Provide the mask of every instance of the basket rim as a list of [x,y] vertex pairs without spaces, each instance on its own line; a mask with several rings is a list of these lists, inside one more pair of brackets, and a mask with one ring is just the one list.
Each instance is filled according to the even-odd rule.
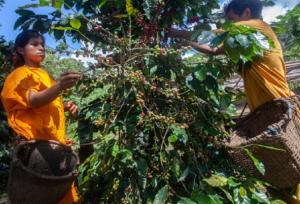
[[265,108],[273,105],[274,104],[279,103],[286,104],[288,106],[288,110],[290,108],[296,108],[293,110],[297,110],[295,109],[297,108],[293,107],[293,103],[290,98],[286,98],[282,97],[280,98],[276,98],[269,101],[259,106],[252,111],[247,115],[242,118],[241,119],[236,125],[237,126],[241,125],[241,123],[250,119],[261,112],[261,110]]
[[78,171],[76,169],[76,172],[73,171],[66,175],[60,176],[52,176],[40,174],[33,171],[29,168],[25,166],[21,160],[17,156],[18,151],[24,146],[28,144],[41,143],[45,143],[56,144],[65,147],[70,148],[71,151],[73,156],[75,156],[77,162],[76,163],[77,168],[79,165],[79,158],[77,154],[69,147],[57,141],[53,140],[29,140],[27,141],[22,141],[16,146],[14,151],[13,156],[12,162],[19,166],[20,167],[25,171],[31,175],[37,177],[38,177],[41,179],[53,180],[54,181],[65,179],[71,179],[77,176],[78,175]]

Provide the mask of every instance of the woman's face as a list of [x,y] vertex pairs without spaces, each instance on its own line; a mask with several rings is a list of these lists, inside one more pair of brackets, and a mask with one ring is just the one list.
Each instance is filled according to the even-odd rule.
[[20,48],[19,47],[18,52],[23,55],[25,62],[37,63],[41,63],[44,60],[45,56],[44,40],[40,37],[36,37],[38,38],[33,38],[29,40],[29,41],[25,46],[24,48]]

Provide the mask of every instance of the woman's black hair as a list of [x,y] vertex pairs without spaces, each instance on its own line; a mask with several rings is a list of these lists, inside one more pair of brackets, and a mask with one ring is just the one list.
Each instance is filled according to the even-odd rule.
[[251,11],[252,17],[255,18],[261,18],[263,6],[262,2],[259,0],[231,0],[224,8],[225,15],[227,16],[228,14],[231,10],[236,14],[240,16],[242,15],[245,10],[245,9],[249,8]]
[[14,68],[16,68],[24,65],[25,61],[23,56],[21,55],[23,54],[18,53],[18,48],[23,48],[28,44],[31,39],[40,38],[42,39],[45,44],[45,39],[43,35],[37,31],[35,30],[27,30],[25,31],[24,31],[17,36],[15,41],[14,48],[16,57],[15,60],[13,64]]

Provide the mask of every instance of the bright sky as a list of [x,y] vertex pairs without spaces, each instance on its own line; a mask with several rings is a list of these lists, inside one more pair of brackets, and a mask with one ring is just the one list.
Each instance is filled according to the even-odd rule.
[[276,0],[276,5],[272,7],[268,7],[263,10],[263,16],[265,21],[269,23],[276,20],[276,17],[280,15],[284,15],[288,10],[292,8],[298,4],[300,4],[300,0]]
[[[16,36],[16,35],[20,32],[13,29],[14,23],[18,18],[18,14],[15,14],[15,10],[20,6],[34,2],[31,0],[6,0],[5,3],[4,7],[0,10],[0,23],[2,26],[0,29],[0,35],[4,35],[5,39],[10,40],[14,40]],[[276,5],[272,7],[265,8],[263,12],[263,16],[265,21],[269,23],[275,20],[278,15],[282,15],[286,13],[287,10],[293,8],[295,5],[300,3],[300,0],[274,0],[276,1]],[[49,36],[46,36],[46,41],[47,45],[51,47],[55,47],[56,43],[53,37]],[[52,10],[49,8],[39,8],[37,13],[50,13],[48,12]],[[220,0],[221,3],[225,0]]]
[[[5,4],[4,4],[3,8],[0,9],[0,26],[1,24],[0,31],[0,35],[4,35],[5,39],[14,41],[15,38],[19,31],[13,29],[15,23],[19,16],[15,13],[15,10],[20,6],[25,5],[33,2],[29,0],[5,0]],[[49,36],[46,36],[46,43],[51,46],[56,44],[54,39]],[[41,8],[37,11],[39,11],[47,13],[51,10],[49,8],[45,9],[46,8]]]
[[[0,35],[4,36],[6,40],[10,41],[14,41],[16,37],[20,31],[18,30],[14,30],[14,24],[18,18],[20,16],[14,12],[18,7],[37,2],[36,0],[5,0],[5,4],[4,4],[3,8],[0,8],[0,26],[1,24],[0,31]],[[53,11],[54,11],[54,9],[49,7],[43,7],[32,10],[39,14],[47,14]],[[45,35],[47,45],[53,48],[55,48],[57,43],[54,37],[47,35]],[[73,43],[68,41],[68,43],[73,46],[72,47],[78,48],[81,46],[77,44],[73,44]]]

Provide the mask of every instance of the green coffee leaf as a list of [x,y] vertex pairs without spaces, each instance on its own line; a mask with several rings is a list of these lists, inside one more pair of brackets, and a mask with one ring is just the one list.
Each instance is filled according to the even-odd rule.
[[153,204],[162,204],[166,203],[166,202],[168,198],[168,185],[167,185],[163,187],[162,187],[155,196],[155,198],[153,202]]
[[220,196],[218,195],[206,194],[200,191],[193,191],[191,196],[192,200],[196,201],[199,204],[223,204],[223,203]]
[[210,186],[215,187],[222,187],[227,185],[228,181],[228,179],[226,177],[217,175],[215,175],[211,176],[211,177],[207,179],[203,179],[203,181],[204,181],[210,185]]
[[76,30],[80,29],[81,25],[81,24],[80,20],[76,19],[71,19],[70,22],[70,26],[71,24],[72,28],[78,29]]
[[132,0],[126,0],[126,10],[129,16],[134,16],[135,15],[137,11],[133,6]]
[[268,197],[265,192],[256,192],[256,191],[252,193],[252,199],[256,200],[260,203],[270,204],[270,199],[269,201]]
[[171,135],[168,139],[169,142],[173,143],[177,141],[177,140],[185,144],[187,143],[188,139],[187,133],[186,133],[185,129],[181,128],[176,125],[172,125],[170,129],[172,130],[172,134]]
[[250,44],[250,43],[246,35],[238,34],[240,35],[235,36],[235,38],[239,43],[241,45],[245,48],[248,48]]
[[180,182],[184,181],[188,175],[189,173],[189,167],[187,167],[183,172],[180,177],[177,181]]
[[102,0],[98,7],[99,7],[100,10],[105,4],[106,4],[108,0]]
[[197,203],[190,199],[189,198],[181,197],[181,200],[176,203],[179,204],[197,204]]
[[51,1],[49,0],[39,0],[40,6],[46,6],[50,5]]
[[206,79],[207,71],[204,67],[200,67],[202,68],[198,71],[194,73],[195,77],[200,81],[204,81]]
[[114,144],[113,148],[112,149],[112,156],[115,157],[118,155],[120,148],[119,150],[119,145],[118,144]]
[[264,164],[255,157],[253,156],[252,152],[251,152],[246,148],[244,149],[246,153],[250,158],[253,162],[258,171],[263,175],[265,175],[265,169]]

